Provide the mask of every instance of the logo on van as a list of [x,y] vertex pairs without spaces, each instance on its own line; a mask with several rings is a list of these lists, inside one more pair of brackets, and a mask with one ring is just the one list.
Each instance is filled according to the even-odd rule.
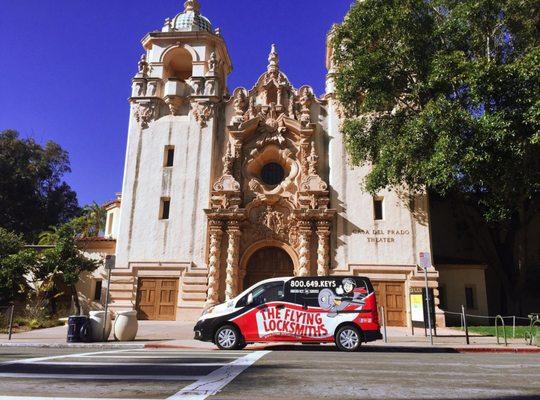
[[278,309],[271,306],[258,312],[256,317],[259,330],[259,337],[264,338],[270,336],[285,336],[300,337],[318,338],[330,336],[321,314],[317,313],[308,312],[291,308]]

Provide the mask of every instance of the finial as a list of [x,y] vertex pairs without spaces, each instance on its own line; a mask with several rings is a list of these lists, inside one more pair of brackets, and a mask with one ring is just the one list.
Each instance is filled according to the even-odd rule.
[[269,55],[268,62],[269,60],[268,71],[270,73],[279,71],[279,57],[277,53],[276,46],[275,44],[272,44],[271,51]]
[[185,12],[192,11],[196,12],[196,13],[200,12],[200,8],[201,8],[200,4],[198,0],[187,0],[184,5],[185,9]]

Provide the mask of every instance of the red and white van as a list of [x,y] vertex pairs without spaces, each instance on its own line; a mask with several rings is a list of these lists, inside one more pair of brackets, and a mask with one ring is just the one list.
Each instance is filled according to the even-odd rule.
[[269,279],[256,284],[246,290],[234,299],[206,310],[200,318],[195,327],[195,339],[215,343],[220,349],[227,350],[240,349],[251,343],[262,342],[286,342],[319,343],[335,342],[338,348],[343,351],[357,351],[362,343],[381,339],[376,300],[373,286],[368,278],[347,276],[343,277],[293,277]]

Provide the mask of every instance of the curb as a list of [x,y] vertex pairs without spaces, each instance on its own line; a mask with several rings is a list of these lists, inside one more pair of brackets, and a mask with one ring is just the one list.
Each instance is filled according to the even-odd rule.
[[528,354],[526,353],[533,354],[540,354],[540,348],[481,348],[455,348],[456,351],[460,353],[499,353]]
[[146,348],[144,344],[112,344],[101,343],[103,344],[95,343],[51,343],[47,344],[39,343],[0,343],[0,348],[39,348],[62,349],[131,349],[141,349]]

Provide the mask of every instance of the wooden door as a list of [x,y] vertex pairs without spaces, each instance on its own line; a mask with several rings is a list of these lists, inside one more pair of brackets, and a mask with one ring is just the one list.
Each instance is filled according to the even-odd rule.
[[139,278],[137,302],[138,318],[141,320],[151,320],[172,321],[176,320],[176,314],[178,291],[178,279],[152,278]]
[[279,277],[294,276],[294,267],[292,259],[286,251],[282,249],[274,247],[270,247],[268,248],[262,248],[254,253],[249,260],[243,288],[244,290],[261,281],[267,279]]
[[373,282],[379,306],[383,306],[385,310],[385,318],[388,326],[406,326],[406,317],[404,283],[402,282]]

